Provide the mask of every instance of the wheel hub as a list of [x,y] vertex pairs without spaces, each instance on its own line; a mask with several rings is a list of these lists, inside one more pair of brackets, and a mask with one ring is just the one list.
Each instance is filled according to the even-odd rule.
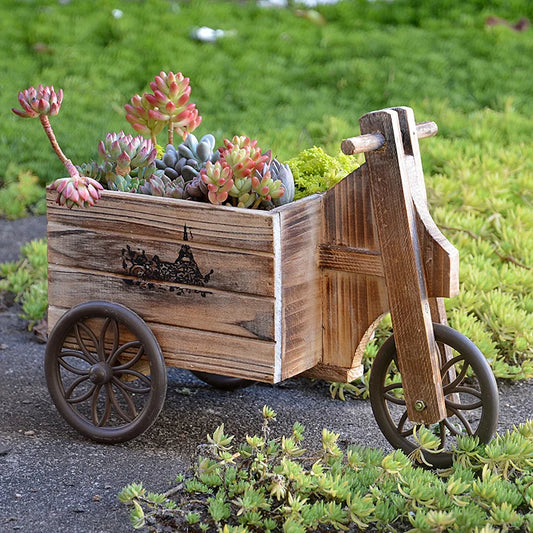
[[91,382],[100,385],[108,383],[112,377],[112,371],[110,365],[104,362],[99,362],[91,367],[89,371],[89,378]]

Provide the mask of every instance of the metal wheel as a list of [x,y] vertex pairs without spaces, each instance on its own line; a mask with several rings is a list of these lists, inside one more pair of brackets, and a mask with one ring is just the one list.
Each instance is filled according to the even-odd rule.
[[[424,453],[424,459],[435,467],[446,468],[452,464],[451,446],[459,435],[476,435],[483,444],[489,442],[496,431],[499,399],[496,381],[486,359],[477,347],[466,337],[450,327],[440,324],[433,324],[435,338],[439,345],[445,345],[451,348],[451,358],[441,362],[441,374],[448,417],[429,428],[440,438],[441,453]],[[372,366],[369,386],[372,409],[377,422],[384,435],[391,444],[409,454],[419,447],[413,437],[413,431],[417,426],[408,420],[401,376],[398,369],[394,336],[391,336],[380,349]]]
[[222,375],[198,371],[191,371],[197,378],[217,389],[230,391],[248,387],[255,382],[246,379],[226,376]]
[[100,442],[115,443],[127,441],[141,434],[151,426],[159,414],[165,400],[167,376],[164,359],[155,336],[138,315],[123,306],[107,302],[95,301],[76,306],[62,316],[53,329],[48,340],[45,357],[45,373],[49,391],[58,410],[68,423],[85,436]]

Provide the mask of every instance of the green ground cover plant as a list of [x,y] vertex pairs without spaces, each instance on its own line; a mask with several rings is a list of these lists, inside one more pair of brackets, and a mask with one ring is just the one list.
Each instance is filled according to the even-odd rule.
[[[339,435],[324,429],[322,433],[322,449],[313,451],[304,448],[304,427],[296,422],[290,435],[274,436],[271,428],[277,414],[269,408],[263,407],[263,433],[246,437],[237,445],[221,424],[207,439],[191,469],[177,477],[175,486],[164,494],[150,492],[139,483],[129,484],[119,494],[119,499],[131,507],[130,519],[133,528],[148,531],[173,531],[237,533],[266,532],[303,533],[310,531],[408,531],[412,533],[461,532],[531,531],[533,522],[533,421],[528,421],[482,447],[473,437],[461,438],[455,450],[453,467],[444,471],[436,472],[417,467],[415,457],[408,458],[400,450],[387,454],[379,450],[357,446],[342,450],[337,443]],[[420,441],[429,439],[420,430]]]
[[47,292],[48,288],[47,279],[47,248],[45,239],[31,241],[22,246],[20,252],[22,257],[19,261],[0,263],[0,293],[4,291],[13,295],[21,307],[21,316],[27,320],[30,328],[47,314]]

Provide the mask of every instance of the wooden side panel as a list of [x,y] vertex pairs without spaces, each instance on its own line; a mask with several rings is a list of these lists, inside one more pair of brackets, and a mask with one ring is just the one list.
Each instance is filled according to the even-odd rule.
[[361,359],[364,348],[377,324],[376,319],[388,310],[387,295],[370,191],[368,169],[366,163],[325,194],[323,214],[324,219],[322,241],[320,248],[320,264],[322,269],[323,319],[323,358],[320,366],[311,372],[318,377],[336,380],[353,380],[361,374]]
[[280,208],[280,245],[281,299],[283,303],[281,313],[281,330],[283,361],[281,378],[284,379],[300,373],[314,366],[320,361],[322,353],[322,311],[321,282],[318,261],[318,246],[321,235],[322,196],[313,196],[303,201]]
[[80,303],[92,300],[107,300],[124,305],[140,315],[157,337],[168,365],[272,382],[279,379],[281,359],[275,347],[280,345],[276,323],[275,273],[274,226],[279,226],[278,215],[230,208],[221,208],[184,201],[105,191],[100,201],[93,208],[68,210],[56,205],[52,192],[48,197],[48,220],[50,329],[61,313]]
[[[136,277],[143,281],[143,272],[149,274],[148,270],[155,270],[156,264],[151,262],[155,255],[171,271],[174,263],[179,263],[178,258],[190,261],[191,253],[198,268],[196,281],[209,288],[263,296],[274,297],[274,255],[269,253],[210,246],[199,244],[193,236],[192,240],[184,240],[182,231],[177,230],[173,239],[161,239],[156,234],[152,237],[144,236],[135,237],[118,233],[87,229],[56,223],[52,214],[47,225],[49,263],[75,269],[81,266],[86,270],[104,271],[128,278]],[[182,270],[177,270],[169,278],[183,281]],[[184,255],[184,246],[189,247],[188,254]]]
[[104,233],[108,231],[123,235],[131,240],[149,238],[156,238],[173,241],[183,239],[185,225],[188,230],[190,239],[194,244],[233,249],[273,253],[272,227],[273,217],[269,212],[226,207],[217,207],[197,202],[110,191],[103,191],[102,197],[97,204],[89,209],[68,210],[54,203],[55,193],[49,190],[47,209],[49,220],[65,225],[72,225],[72,218],[75,214],[77,227]]
[[[49,300],[52,305],[68,308],[80,303],[95,300],[107,300],[126,306],[139,314],[145,321],[162,323],[170,326],[185,327],[195,330],[208,330],[217,333],[274,341],[274,299],[216,290],[205,287],[197,287],[190,285],[180,285],[167,282],[154,281],[140,285],[124,283],[132,279],[100,271],[91,271],[58,266],[51,264],[49,268]],[[173,351],[174,347],[161,345],[163,352]]]

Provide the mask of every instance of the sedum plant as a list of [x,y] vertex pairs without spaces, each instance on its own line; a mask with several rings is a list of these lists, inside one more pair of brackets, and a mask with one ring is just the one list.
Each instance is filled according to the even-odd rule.
[[39,85],[37,89],[31,87],[19,93],[18,98],[22,110],[11,108],[14,113],[23,118],[39,118],[41,123],[54,151],[69,173],[69,177],[58,179],[49,187],[58,192],[57,203],[61,205],[65,205],[69,208],[76,206],[84,207],[92,205],[100,198],[100,192],[103,188],[98,181],[80,174],[78,169],[63,153],[58,143],[50,123],[49,117],[57,115],[60,109],[63,98],[63,93],[61,89],[56,93],[53,86],[47,86]]
[[189,84],[189,78],[184,77],[181,73],[174,74],[173,72],[166,73],[162,71],[150,84],[153,93],[146,93],[132,97],[131,104],[125,104],[126,118],[135,131],[150,137],[154,145],[156,144],[156,137],[166,126],[168,134],[168,143],[172,145],[175,132],[184,138],[198,126],[202,120],[194,103],[189,103],[191,88]]
[[[188,474],[177,476],[177,486],[162,494],[147,491],[141,483],[132,483],[119,492],[119,499],[131,507],[131,524],[136,529],[200,532],[285,532],[295,533],[337,531],[356,531],[463,532],[530,531],[533,525],[533,421],[529,421],[498,437],[488,445],[482,447],[474,436],[458,439],[452,468],[437,472],[419,467],[415,460],[423,454],[417,453],[408,458],[399,450],[386,454],[380,450],[351,445],[342,451],[338,443],[339,435],[324,428],[319,450],[313,451],[304,448],[304,427],[296,422],[290,435],[272,436],[272,426],[277,414],[265,405],[263,409],[263,426],[261,434],[246,437],[238,445],[221,424],[210,436]],[[431,432],[422,428],[419,433],[420,442],[432,442]]]

